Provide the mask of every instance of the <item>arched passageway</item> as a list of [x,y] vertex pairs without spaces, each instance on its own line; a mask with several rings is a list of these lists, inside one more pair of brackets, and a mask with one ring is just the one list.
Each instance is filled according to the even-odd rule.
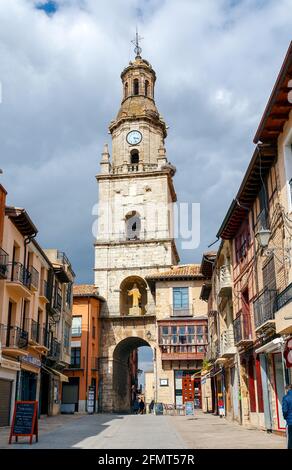
[[115,348],[113,355],[113,408],[115,412],[130,412],[133,400],[134,400],[138,385],[138,355],[137,351],[139,347],[146,346],[150,347],[150,344],[146,340],[139,337],[128,337],[119,342]]

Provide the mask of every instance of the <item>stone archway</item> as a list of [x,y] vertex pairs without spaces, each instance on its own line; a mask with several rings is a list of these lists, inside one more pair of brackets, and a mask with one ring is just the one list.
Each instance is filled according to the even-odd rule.
[[113,404],[114,408],[113,412],[129,412],[131,409],[131,403],[132,399],[131,392],[133,384],[132,379],[133,379],[130,361],[131,353],[132,353],[142,346],[146,346],[151,347],[148,341],[139,337],[128,337],[118,343],[113,353],[113,390],[114,400]]

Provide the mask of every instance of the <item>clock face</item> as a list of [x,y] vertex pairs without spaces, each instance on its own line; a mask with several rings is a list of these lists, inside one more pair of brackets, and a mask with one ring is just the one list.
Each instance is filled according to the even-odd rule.
[[126,138],[128,143],[131,145],[136,145],[140,143],[142,139],[142,136],[141,132],[137,131],[138,130],[133,130],[128,133]]

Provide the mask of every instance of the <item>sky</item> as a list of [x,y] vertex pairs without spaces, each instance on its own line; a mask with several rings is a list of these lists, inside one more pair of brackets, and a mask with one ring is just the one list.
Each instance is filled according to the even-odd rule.
[[8,191],[8,204],[25,207],[39,231],[38,240],[43,247],[56,247],[65,252],[71,261],[79,283],[93,282],[94,242],[91,228],[94,221],[92,210],[98,194],[95,176],[99,170],[100,156],[105,142],[110,143],[107,127],[118,111],[122,94],[120,72],[134,57],[132,42],[137,25],[142,38],[142,56],[150,61],[157,74],[156,103],[169,128],[166,143],[168,161],[176,166],[175,187],[180,202],[195,202],[201,204],[201,242],[197,250],[180,250],[181,263],[200,262],[203,252],[213,241],[230,204],[237,191],[253,151],[253,137],[292,37],[292,0],[61,0],[57,1],[1,0],[0,5],[0,77],[2,96],[0,107],[0,167],[3,171],[0,181]]

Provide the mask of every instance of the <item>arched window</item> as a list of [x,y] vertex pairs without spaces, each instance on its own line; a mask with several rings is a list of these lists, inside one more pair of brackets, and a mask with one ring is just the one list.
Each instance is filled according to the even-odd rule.
[[141,222],[140,215],[135,211],[130,212],[132,213],[127,214],[125,221],[126,221],[126,236],[127,240],[138,240],[140,237],[141,226]]
[[134,79],[134,88],[133,92],[134,90],[134,95],[138,95],[139,93],[139,81],[138,79]]
[[139,162],[139,154],[138,149],[137,151],[136,149],[131,151],[131,164],[138,164]]
[[125,93],[124,91],[125,94],[125,98],[129,97],[128,96],[128,82],[126,82],[125,85]]
[[147,97],[149,93],[149,81],[147,80],[145,80],[145,96]]

